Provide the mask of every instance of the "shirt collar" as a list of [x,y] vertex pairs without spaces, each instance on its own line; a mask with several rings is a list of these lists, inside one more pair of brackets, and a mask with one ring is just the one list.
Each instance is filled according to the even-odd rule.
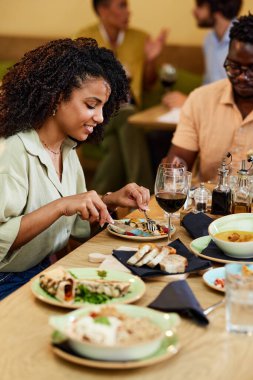
[[227,78],[226,81],[226,85],[225,85],[220,99],[220,103],[225,104],[230,104],[234,105],[235,104],[234,99],[232,86],[229,80]]
[[[103,38],[106,42],[110,44],[110,40],[107,32],[103,24],[101,22],[99,25],[99,30]],[[121,45],[123,43],[125,36],[125,32],[122,30],[121,30],[118,35],[117,39],[116,44],[117,47]]]

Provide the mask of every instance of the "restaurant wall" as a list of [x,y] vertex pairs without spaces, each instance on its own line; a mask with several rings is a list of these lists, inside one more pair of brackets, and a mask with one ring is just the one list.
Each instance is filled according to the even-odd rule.
[[[0,28],[0,35],[11,36],[51,37],[50,38],[71,36],[82,27],[88,25],[96,20],[94,13],[91,6],[91,0],[0,0],[0,15],[1,19]],[[192,14],[192,10],[195,0],[129,0],[130,7],[132,12],[131,23],[132,26],[141,28],[155,36],[163,26],[170,28],[170,34],[168,40],[171,43],[200,45],[206,32],[197,28]],[[243,14],[250,10],[253,12],[253,0],[244,0]]]

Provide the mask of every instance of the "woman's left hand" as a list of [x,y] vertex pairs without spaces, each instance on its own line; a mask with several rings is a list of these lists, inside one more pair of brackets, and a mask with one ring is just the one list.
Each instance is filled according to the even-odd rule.
[[148,189],[144,187],[138,185],[134,183],[130,183],[125,186],[119,190],[115,192],[108,194],[101,199],[105,202],[109,209],[119,207],[117,206],[123,207],[138,208],[141,210],[145,210],[148,208],[148,204],[150,200],[150,193]]

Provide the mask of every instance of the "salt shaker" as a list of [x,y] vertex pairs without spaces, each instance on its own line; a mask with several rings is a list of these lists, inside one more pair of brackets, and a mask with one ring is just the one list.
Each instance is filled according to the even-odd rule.
[[196,211],[201,212],[206,212],[207,210],[207,208],[208,202],[211,196],[211,192],[205,187],[204,183],[201,183],[199,187],[194,191],[194,198]]

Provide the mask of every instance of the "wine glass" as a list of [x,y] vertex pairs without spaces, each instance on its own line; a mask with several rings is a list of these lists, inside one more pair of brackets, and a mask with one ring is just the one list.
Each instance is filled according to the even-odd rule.
[[184,204],[186,200],[188,191],[188,181],[187,174],[183,165],[176,166],[172,164],[160,164],[158,168],[156,177],[155,186],[155,197],[158,204],[167,214],[168,218],[168,243],[171,242],[172,232],[172,222],[171,224],[172,215],[174,212],[179,210]]
[[177,79],[177,71],[175,67],[173,65],[169,64],[163,64],[161,67],[159,75],[161,83],[165,90],[165,91],[169,91],[175,83]]

